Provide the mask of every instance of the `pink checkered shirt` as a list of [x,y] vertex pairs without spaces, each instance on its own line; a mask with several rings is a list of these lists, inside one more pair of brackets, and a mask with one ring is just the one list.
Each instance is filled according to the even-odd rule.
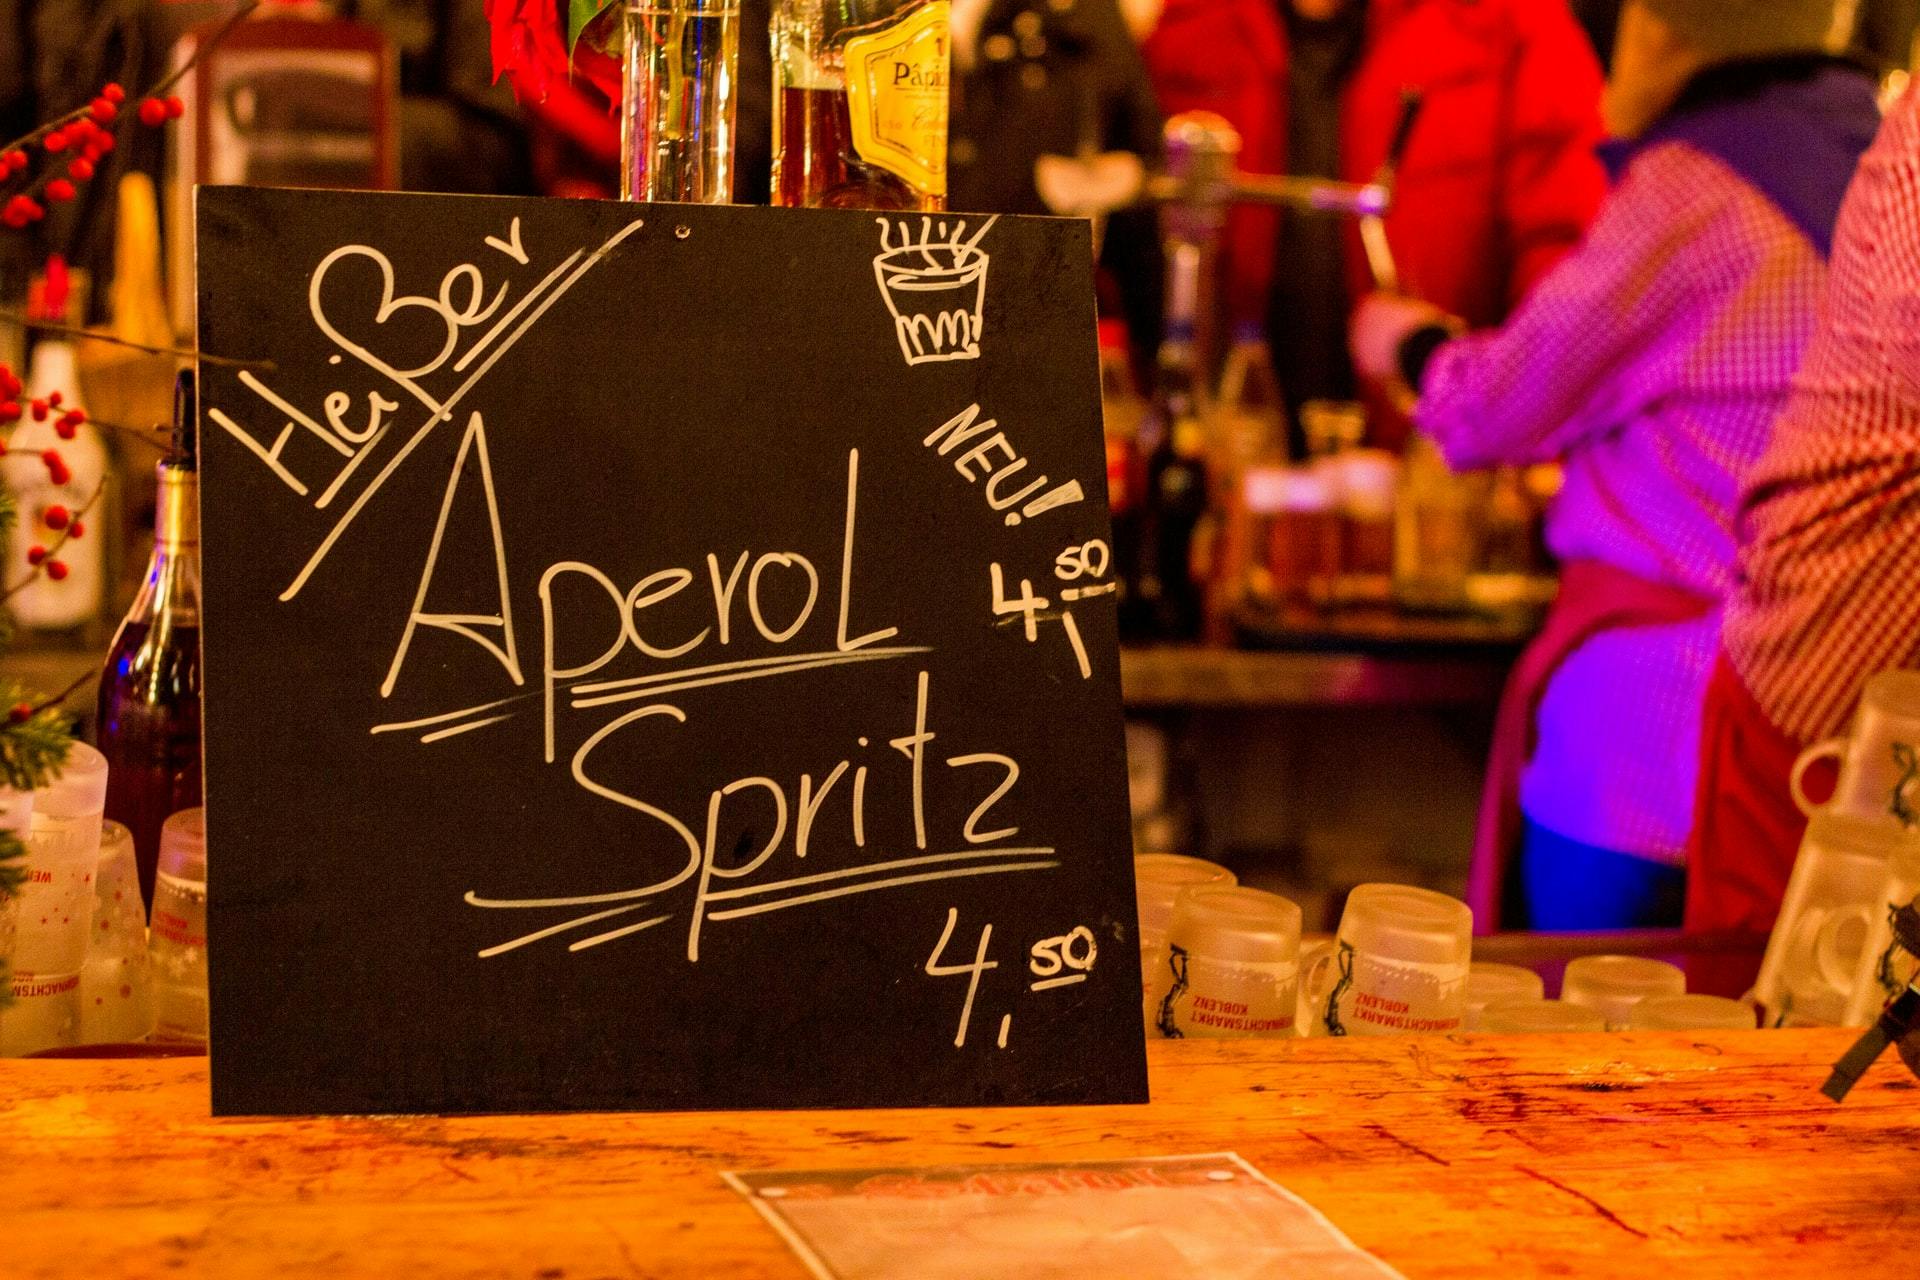
[[1837,226],[1826,317],[1770,446],[1750,477],[1742,498],[1741,588],[1728,604],[1724,639],[1729,658],[1777,729],[1806,742],[1840,731],[1867,676],[1887,668],[1920,666],[1920,101],[1911,90],[1890,113],[1855,178]]
[[[1456,467],[1562,460],[1567,480],[1547,519],[1548,544],[1560,558],[1594,560],[1720,601],[1735,585],[1734,520],[1741,478],[1761,454],[1813,331],[1826,272],[1820,253],[1775,205],[1723,162],[1682,142],[1652,144],[1635,156],[1580,247],[1547,276],[1504,328],[1447,343],[1428,364],[1417,418]],[[1614,851],[1678,864],[1690,829],[1703,694],[1720,642],[1719,610],[1695,622],[1604,631],[1573,652],[1552,678],[1538,711],[1539,745],[1521,781],[1521,805],[1530,819],[1563,836]]]

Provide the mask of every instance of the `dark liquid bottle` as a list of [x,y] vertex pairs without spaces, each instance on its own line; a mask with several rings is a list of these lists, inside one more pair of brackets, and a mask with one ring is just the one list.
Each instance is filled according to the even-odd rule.
[[785,206],[936,212],[945,209],[947,132],[949,109],[948,0],[774,0],[772,30],[775,93],[774,106],[773,204]]
[[924,208],[923,197],[904,180],[882,168],[862,162],[852,146],[848,94],[838,89],[783,87],[779,90],[777,154],[773,203],[784,206],[914,211]]
[[109,766],[105,815],[131,829],[143,898],[151,906],[162,824],[171,813],[202,804],[200,692],[200,582],[196,460],[193,447],[194,391],[191,373],[182,373],[176,392],[174,447],[160,465],[155,547],[140,592],[110,647],[100,687],[98,739]]

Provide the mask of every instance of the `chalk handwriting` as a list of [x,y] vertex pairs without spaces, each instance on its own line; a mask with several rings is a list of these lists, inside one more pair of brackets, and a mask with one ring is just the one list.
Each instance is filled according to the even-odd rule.
[[[1043,493],[1049,478],[1042,473],[1008,493],[1001,489],[1029,465],[1026,458],[1017,453],[994,418],[980,419],[980,405],[971,404],[923,438],[923,445],[936,448],[940,457],[948,457],[959,445],[978,440],[954,459],[954,470],[971,483],[985,478],[984,492],[990,510],[1004,513],[1005,524],[1013,527],[1046,511],[1081,501],[1086,496],[1078,480],[1071,480]],[[989,459],[997,453],[1002,461],[996,464]],[[1020,511],[1011,509],[1026,501]]]
[[874,272],[880,294],[894,322],[896,340],[908,365],[978,359],[980,354],[989,256],[977,246],[998,219],[991,216],[968,237],[966,220],[922,218],[917,233],[910,219],[879,218],[881,252],[874,260]]

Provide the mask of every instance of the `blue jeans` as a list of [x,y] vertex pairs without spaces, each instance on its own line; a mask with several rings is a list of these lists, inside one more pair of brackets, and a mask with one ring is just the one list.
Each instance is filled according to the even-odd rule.
[[1560,932],[1677,927],[1682,923],[1686,880],[1683,868],[1590,845],[1556,834],[1528,818],[1523,832],[1519,871],[1529,927],[1537,931]]

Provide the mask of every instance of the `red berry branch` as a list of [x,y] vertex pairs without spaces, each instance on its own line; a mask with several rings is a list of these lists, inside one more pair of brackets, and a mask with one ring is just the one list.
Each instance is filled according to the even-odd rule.
[[[91,101],[0,147],[0,194],[6,197],[0,208],[0,225],[19,230],[45,217],[49,205],[74,199],[80,184],[93,178],[103,157],[116,148],[119,135],[132,121],[149,128],[160,127],[184,114],[185,102],[170,90],[236,25],[259,6],[252,0],[236,9],[207,39],[200,42],[191,58],[148,90],[130,113],[122,110],[128,95],[118,83],[107,83]],[[6,187],[35,167],[35,150],[42,156],[37,169],[9,192]]]
[[[68,575],[68,567],[56,555],[68,542],[84,536],[85,528],[81,517],[91,512],[105,490],[104,478],[77,512],[58,504],[49,505],[39,514],[42,522],[59,532],[50,545],[33,545],[27,553],[28,573],[0,593],[1,605],[38,579],[43,574],[52,581],[63,581]],[[41,455],[55,484],[64,484],[72,478],[54,450],[49,450]]]

